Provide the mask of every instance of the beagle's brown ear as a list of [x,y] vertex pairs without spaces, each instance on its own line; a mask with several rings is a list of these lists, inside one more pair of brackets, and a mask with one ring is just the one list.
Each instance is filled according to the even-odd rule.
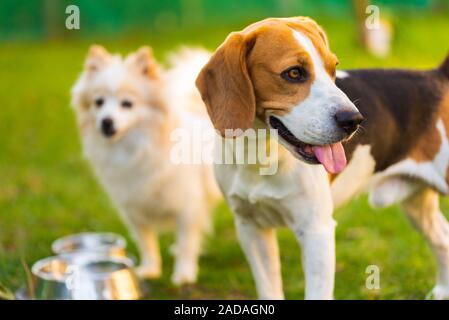
[[219,131],[222,136],[225,136],[225,130],[230,129],[234,130],[239,129],[245,130],[252,127],[255,116],[256,105],[254,90],[247,66],[247,56],[254,44],[254,38],[240,33],[231,33],[225,41],[217,50],[213,55],[210,60],[203,68],[197,78],[196,85],[206,106],[209,115],[215,128]]

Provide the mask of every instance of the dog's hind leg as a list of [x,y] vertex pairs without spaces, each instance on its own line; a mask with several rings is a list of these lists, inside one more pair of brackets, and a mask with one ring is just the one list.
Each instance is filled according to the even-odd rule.
[[262,229],[258,227],[253,223],[249,223],[237,216],[236,223],[237,234],[242,248],[250,265],[256,284],[257,291],[259,299],[275,299],[277,300],[284,299],[284,295],[282,286],[281,267],[275,229]]
[[438,272],[437,283],[432,293],[435,299],[449,299],[449,224],[445,217],[440,210],[439,205],[438,193],[428,188],[419,191],[402,203],[404,209],[414,226],[424,235],[437,259],[438,267]]
[[423,188],[423,183],[417,179],[404,176],[391,176],[393,177],[388,177],[376,182],[371,186],[369,194],[369,201],[371,205],[376,208],[384,208],[392,205],[396,203],[400,203],[409,198],[417,192]]

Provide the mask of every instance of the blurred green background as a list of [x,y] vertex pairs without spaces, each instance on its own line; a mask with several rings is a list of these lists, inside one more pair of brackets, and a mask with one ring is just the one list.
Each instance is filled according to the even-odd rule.
[[[71,4],[77,5],[82,11],[82,27],[76,36],[107,35],[115,37],[119,35],[152,32],[165,32],[188,27],[208,28],[245,22],[250,22],[270,16],[278,16],[305,15],[334,17],[347,20],[352,14],[353,1],[349,0],[233,0],[227,1],[205,0],[172,0],[166,1],[144,0],[130,0],[126,1],[108,0],[44,0],[30,1],[2,0],[0,4],[0,37],[4,39],[21,38],[43,39],[69,35],[75,35],[62,28],[65,18],[62,14],[67,6]],[[449,8],[447,1],[435,0],[379,0],[374,3],[399,14],[428,11],[440,12]]]
[[[13,291],[27,282],[27,270],[34,261],[49,255],[51,242],[61,236],[82,231],[112,231],[125,235],[130,242],[130,254],[137,255],[135,248],[110,201],[94,179],[86,161],[82,159],[74,115],[69,105],[70,89],[81,69],[90,43],[103,43],[110,51],[126,53],[143,45],[152,45],[158,59],[163,62],[167,52],[183,45],[202,46],[212,50],[218,46],[229,32],[241,29],[250,23],[269,16],[309,15],[320,23],[328,34],[333,51],[339,56],[341,68],[384,67],[432,68],[440,63],[449,50],[449,1],[425,0],[400,1],[396,0],[371,1],[380,7],[381,17],[389,20],[394,30],[391,53],[383,59],[370,55],[360,44],[352,2],[332,0],[281,0],[215,1],[211,0],[129,1],[85,0],[81,1],[49,0],[45,1],[1,0],[0,5],[0,134],[0,283]],[[337,268],[335,298],[340,299],[423,299],[435,283],[435,263],[423,239],[412,228],[397,206],[382,210],[372,210],[363,196],[337,211]],[[148,298],[237,298],[256,298],[254,286],[248,266],[236,240],[232,215],[223,203],[215,212],[215,234],[207,242],[201,264],[199,284],[178,289],[168,282],[173,261],[167,250],[173,239],[171,234],[163,235],[162,246],[165,267],[162,279],[151,282],[152,289]],[[290,299],[303,298],[304,282],[300,260],[300,249],[289,230],[280,230],[279,235],[286,297]],[[80,30],[66,30],[65,25],[65,7],[70,4],[78,5],[81,13]],[[366,266],[377,264],[381,270],[381,290],[365,289]],[[442,205],[445,212],[449,211],[449,202],[443,200]]]

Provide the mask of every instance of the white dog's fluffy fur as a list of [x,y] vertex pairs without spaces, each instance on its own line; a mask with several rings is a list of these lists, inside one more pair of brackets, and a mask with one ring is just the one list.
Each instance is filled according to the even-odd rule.
[[176,225],[176,238],[175,252],[176,259],[172,280],[177,285],[195,282],[197,275],[197,262],[200,251],[202,236],[209,226],[209,213],[221,195],[215,184],[211,167],[207,165],[174,164],[170,159],[170,151],[173,144],[170,140],[170,134],[176,127],[191,130],[197,125],[210,126],[204,106],[194,84],[196,76],[209,57],[208,53],[202,50],[184,49],[170,58],[171,68],[163,70],[157,65],[150,48],[144,47],[123,59],[119,56],[109,54],[102,46],[92,46],[88,54],[84,70],[72,90],[72,104],[76,110],[85,155],[137,241],[141,257],[141,263],[137,270],[141,276],[151,278],[161,275],[161,261],[158,244],[157,233],[162,227]]

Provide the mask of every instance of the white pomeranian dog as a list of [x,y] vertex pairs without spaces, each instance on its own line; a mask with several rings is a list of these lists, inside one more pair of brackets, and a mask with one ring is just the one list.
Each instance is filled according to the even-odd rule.
[[171,68],[164,70],[158,66],[149,47],[144,47],[124,58],[109,53],[101,46],[95,45],[90,48],[83,72],[72,89],[72,104],[76,111],[85,156],[90,162],[99,180],[115,204],[139,246],[141,262],[137,270],[140,277],[153,278],[161,276],[162,266],[158,242],[158,231],[167,226],[176,229],[175,264],[171,282],[178,285],[196,282],[202,238],[210,226],[210,212],[221,197],[213,176],[212,166],[205,164],[175,164],[171,158],[171,150],[174,145],[170,134],[176,129],[182,128],[189,132],[200,126],[207,129],[210,125],[205,108],[194,83],[197,75],[209,58],[209,53],[196,49],[184,49],[171,57]]

